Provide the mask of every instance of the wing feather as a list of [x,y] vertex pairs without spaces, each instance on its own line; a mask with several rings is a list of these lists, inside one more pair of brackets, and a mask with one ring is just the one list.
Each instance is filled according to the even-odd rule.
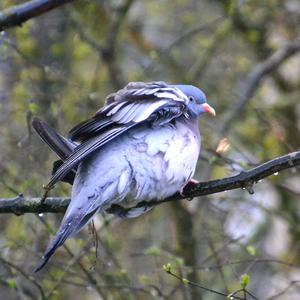
[[120,120],[123,123],[127,123],[131,120],[132,120],[146,108],[149,104],[147,103],[140,103],[138,104],[133,104],[135,105],[131,108],[130,112]]
[[122,102],[118,104],[113,107],[113,108],[105,115],[110,116],[114,114],[121,108],[125,105],[126,105],[126,102]]
[[57,170],[51,179],[47,186],[49,188],[53,187],[55,184],[63,178],[86,157],[94,151],[98,149],[130,128],[137,124],[133,123],[129,125],[120,125],[117,127],[111,129],[100,135],[98,135],[84,142],[76,148],[73,152],[64,162]]
[[125,122],[121,121],[126,115],[127,114],[128,114],[133,107],[134,107],[135,103],[130,103],[120,109],[114,114],[112,114],[112,120],[118,123],[123,123]]
[[77,125],[69,132],[68,136],[72,141],[83,140],[84,140],[98,133],[102,130],[107,128],[114,123],[113,122],[110,118],[99,119],[101,118],[94,119],[96,118],[92,118],[92,119],[87,120]]
[[[134,103],[129,104],[123,108],[121,109],[115,114],[111,117],[113,121],[117,122],[118,123],[127,123],[133,121],[136,123],[140,122],[146,119],[157,109],[168,102],[167,100],[162,100],[160,101],[154,102]],[[137,112],[133,114],[133,117],[130,117],[130,116],[132,112]]]
[[146,109],[140,114],[136,115],[132,121],[135,121],[133,122],[137,123],[141,122],[145,120],[153,113],[159,108],[168,103],[170,101],[168,100],[159,100],[161,101],[154,102]]
[[[74,142],[75,140],[84,141],[91,137],[104,132],[114,126],[114,123],[121,124],[125,124],[133,121],[137,123],[143,121],[149,117],[154,113],[160,110],[161,107],[178,105],[183,111],[188,102],[187,96],[176,87],[168,85],[163,82],[152,82],[148,83],[136,82],[132,82],[119,91],[108,96],[106,100],[107,105],[98,111],[93,118],[78,125],[71,130],[69,136]],[[177,113],[174,117],[178,117]],[[170,117],[168,114],[168,121]]]

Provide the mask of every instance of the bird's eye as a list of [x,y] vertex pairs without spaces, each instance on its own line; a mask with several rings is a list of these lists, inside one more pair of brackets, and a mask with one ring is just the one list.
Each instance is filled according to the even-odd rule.
[[195,102],[195,98],[192,96],[190,96],[188,97],[189,101],[194,102]]

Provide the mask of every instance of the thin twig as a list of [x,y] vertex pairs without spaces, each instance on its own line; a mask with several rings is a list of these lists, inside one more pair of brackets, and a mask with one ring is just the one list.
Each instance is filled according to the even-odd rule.
[[42,300],[46,299],[46,297],[42,287],[34,278],[21,269],[21,268],[14,264],[6,260],[2,257],[0,257],[0,262],[8,266],[18,272],[26,279],[29,281],[39,290],[41,297]]
[[[177,279],[181,280],[183,284],[186,284],[194,287],[199,288],[208,292],[219,295],[223,296],[227,298],[228,294],[223,293],[212,289],[210,288],[205,287],[195,282],[193,282],[187,279],[180,276],[179,276],[172,271],[170,270],[166,270],[166,272]],[[229,294],[233,297],[230,299],[235,299],[244,300],[244,299],[237,296],[233,294]]]

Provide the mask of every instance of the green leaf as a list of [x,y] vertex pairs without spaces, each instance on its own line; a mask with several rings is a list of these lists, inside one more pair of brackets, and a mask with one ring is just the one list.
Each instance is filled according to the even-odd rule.
[[8,287],[12,289],[16,287],[16,280],[14,279],[8,279],[6,280]]
[[37,103],[32,102],[30,103],[29,103],[28,107],[30,111],[30,112],[34,113],[34,114],[38,112],[38,109],[39,107]]
[[252,256],[255,256],[256,252],[256,250],[254,246],[248,245],[246,248],[246,250],[248,253],[249,254]]
[[248,286],[250,282],[250,277],[249,275],[245,273],[245,274],[242,275],[240,280],[240,284],[243,289],[246,289],[247,285]]
[[154,256],[158,256],[162,253],[161,252],[160,248],[156,246],[152,246],[145,250],[145,254],[148,255]]
[[168,273],[172,272],[171,271],[171,267],[172,267],[170,263],[166,263],[168,264],[163,265],[163,269]]

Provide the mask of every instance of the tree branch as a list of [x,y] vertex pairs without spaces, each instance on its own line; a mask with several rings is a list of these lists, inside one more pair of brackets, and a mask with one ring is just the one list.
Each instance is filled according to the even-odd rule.
[[8,8],[0,12],[0,32],[8,28],[16,26],[21,26],[25,22],[30,19],[40,15],[58,7],[73,1],[75,0],[32,0],[16,6]]
[[56,197],[49,197],[42,203],[40,197],[25,197],[21,194],[16,197],[17,198],[0,199],[0,213],[13,213],[19,215],[26,213],[42,213],[46,212],[57,213],[65,211],[70,201],[70,198]]
[[[149,207],[158,205],[165,202],[176,201],[188,198],[192,198],[200,196],[212,194],[224,191],[242,188],[247,189],[249,193],[254,194],[253,185],[262,179],[281,171],[300,165],[300,150],[274,159],[269,161],[249,170],[240,172],[239,174],[221,179],[208,181],[193,185],[188,185],[184,190],[183,195],[176,193],[175,195],[159,201],[155,200],[148,202],[142,202],[135,207]],[[51,212],[53,213],[64,212],[68,205],[70,200],[69,198],[51,197],[47,198],[45,202],[41,203],[41,198],[32,198],[19,195],[18,197],[10,199],[0,199],[0,213],[13,213],[18,215],[26,213],[42,213]],[[121,210],[118,205],[114,205],[108,210],[110,214]]]

